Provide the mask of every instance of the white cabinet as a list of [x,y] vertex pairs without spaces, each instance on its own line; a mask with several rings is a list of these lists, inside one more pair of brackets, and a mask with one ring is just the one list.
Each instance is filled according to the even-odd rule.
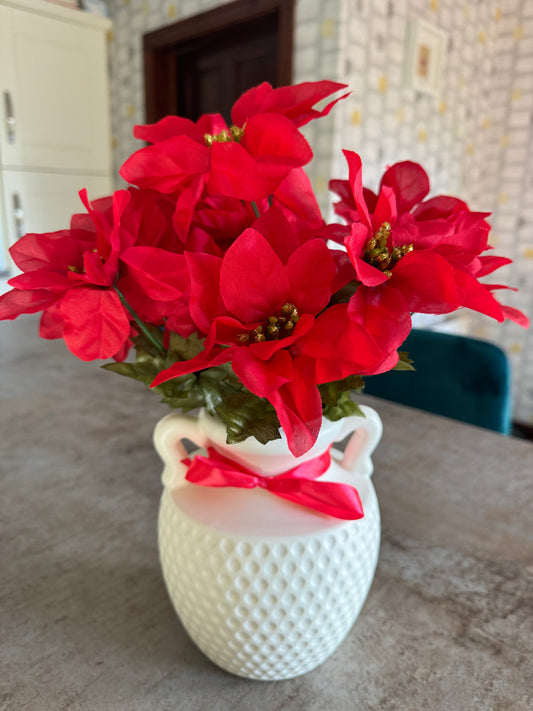
[[10,265],[6,248],[25,231],[43,232],[67,228],[71,213],[83,210],[77,194],[82,187],[87,187],[90,197],[95,198],[112,192],[111,143],[106,37],[111,25],[109,20],[40,0],[0,0],[0,227],[2,231],[4,259],[0,261],[0,271]]
[[8,170],[2,174],[7,216],[11,216],[6,226],[9,245],[27,232],[45,232],[68,228],[71,214],[86,212],[78,194],[82,188],[87,188],[90,199],[109,194],[109,178],[93,175],[58,174],[33,171],[16,171]]

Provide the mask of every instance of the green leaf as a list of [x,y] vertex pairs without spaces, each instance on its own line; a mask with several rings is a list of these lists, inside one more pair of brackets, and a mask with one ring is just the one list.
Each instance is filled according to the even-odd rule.
[[198,338],[197,334],[193,334],[187,338],[185,338],[171,331],[169,339],[169,352],[175,356],[175,360],[190,360],[203,351],[203,340]]
[[205,394],[206,407],[210,414],[218,416],[226,426],[228,443],[240,442],[252,436],[265,445],[270,440],[281,438],[280,425],[274,408],[268,401],[253,394],[244,387],[241,382],[233,372],[229,363],[202,372],[199,377],[199,384]]
[[[218,366],[174,378],[153,388],[170,408],[187,412],[204,406],[211,414],[219,417],[226,426],[228,443],[242,442],[252,435],[263,444],[281,437],[279,420],[274,408],[268,400],[259,397],[247,390],[228,364]],[[136,354],[135,362],[108,363],[102,368],[150,385],[158,374],[178,361],[192,359],[203,350],[203,342],[195,335],[185,339],[177,334],[170,334],[168,352],[160,352],[145,334],[141,334],[134,339]],[[353,376],[319,386],[325,416],[334,421],[350,415],[363,415],[357,404],[351,400],[349,392],[362,389],[364,382],[360,376]],[[162,335],[158,328],[149,327],[151,333]]]
[[362,391],[364,387],[364,381],[362,377],[357,375],[353,375],[341,380],[319,385],[318,387],[321,397],[323,405],[336,406],[339,398],[341,394],[351,390]]
[[348,416],[355,415],[365,417],[364,413],[356,402],[351,399],[349,391],[345,391],[339,395],[336,405],[324,405],[323,409],[323,413],[326,418],[332,421],[337,421]]
[[279,421],[274,408],[269,402],[246,391],[240,393],[236,393],[225,400],[216,408],[216,414],[225,423],[227,430],[227,443],[234,443],[241,442],[253,435],[263,445],[269,441],[281,438]]
[[147,372],[142,368],[140,368],[134,363],[117,362],[103,365],[102,368],[145,383],[145,384],[150,385],[155,376]]
[[[132,339],[135,345],[136,349],[140,348],[141,350],[154,356],[160,356],[164,355],[164,351],[159,350],[142,332],[140,334]],[[163,333],[158,327],[148,324],[143,324],[152,337],[163,346]]]
[[398,351],[399,359],[398,363],[394,366],[393,370],[402,371],[415,371],[415,368],[412,366],[413,360],[410,359],[408,352],[404,351]]

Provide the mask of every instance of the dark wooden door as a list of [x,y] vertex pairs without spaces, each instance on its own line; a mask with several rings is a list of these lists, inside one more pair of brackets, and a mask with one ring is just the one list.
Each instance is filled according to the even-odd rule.
[[152,123],[169,114],[176,114],[195,120],[203,113],[221,113],[229,123],[231,106],[244,91],[264,81],[271,83],[274,87],[290,84],[292,80],[292,52],[293,0],[237,0],[237,1],[148,34],[144,36],[146,121]]
[[221,113],[229,123],[231,108],[236,99],[246,90],[264,81],[269,81],[274,87],[278,85],[277,74],[278,36],[275,17],[269,15],[264,22],[254,21],[194,42],[189,46],[178,47],[176,53],[176,73],[179,111],[182,116],[195,120],[203,113]]

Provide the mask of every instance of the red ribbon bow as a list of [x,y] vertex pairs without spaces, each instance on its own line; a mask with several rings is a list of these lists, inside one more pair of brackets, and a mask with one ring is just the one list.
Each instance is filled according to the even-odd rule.
[[190,482],[201,486],[250,488],[261,487],[280,497],[340,519],[355,520],[364,517],[362,505],[357,490],[352,486],[338,482],[316,481],[330,466],[331,458],[329,449],[318,457],[303,463],[294,468],[275,476],[262,476],[231,460],[226,458],[213,448],[208,447],[208,457],[196,456],[192,462],[188,458],[181,461],[189,467],[185,479]]

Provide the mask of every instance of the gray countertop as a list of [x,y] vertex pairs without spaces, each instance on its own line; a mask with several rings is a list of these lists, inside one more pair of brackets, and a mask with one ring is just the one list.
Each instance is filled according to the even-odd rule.
[[154,424],[169,411],[141,385],[76,360],[61,343],[38,340],[36,318],[0,323],[1,527],[0,709],[12,711],[153,711],[177,709],[185,711],[310,711],[363,709],[513,711],[533,708],[532,535],[533,444],[367,397],[361,400],[377,409],[384,421],[384,437],[374,456],[374,479],[382,514],[382,546],[375,580],[359,619],[340,648],[318,669],[297,679],[280,682],[253,682],[234,677],[214,666],[190,641],[169,603],[159,569],[156,536],[161,464],[150,442]]

